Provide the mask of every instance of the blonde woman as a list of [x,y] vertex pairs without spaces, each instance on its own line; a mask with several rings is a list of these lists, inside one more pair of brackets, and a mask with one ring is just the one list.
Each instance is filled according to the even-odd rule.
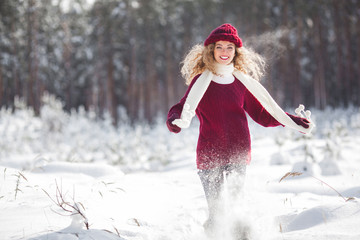
[[246,169],[246,165],[250,163],[251,143],[246,113],[256,122],[265,127],[285,126],[293,128],[304,133],[309,133],[314,125],[308,119],[286,113],[279,107],[258,81],[263,76],[265,62],[260,55],[242,46],[242,41],[239,37],[236,28],[229,24],[223,24],[212,31],[203,45],[197,45],[193,47],[184,59],[182,70],[183,76],[189,86],[183,98],[169,110],[167,121],[168,130],[177,134],[183,128],[189,127],[192,118],[196,114],[200,122],[200,129],[196,153],[196,160],[198,171],[205,193],[209,210],[209,218],[204,225],[205,229],[212,228],[218,215],[220,194],[225,179],[228,183],[232,176],[232,190],[235,194],[241,191]]

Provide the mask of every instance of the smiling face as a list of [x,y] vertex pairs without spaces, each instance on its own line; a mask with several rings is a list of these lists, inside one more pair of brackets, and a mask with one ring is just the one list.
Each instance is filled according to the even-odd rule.
[[231,42],[227,41],[219,41],[215,43],[214,56],[215,59],[218,63],[226,65],[230,64],[232,62],[235,55],[235,44]]

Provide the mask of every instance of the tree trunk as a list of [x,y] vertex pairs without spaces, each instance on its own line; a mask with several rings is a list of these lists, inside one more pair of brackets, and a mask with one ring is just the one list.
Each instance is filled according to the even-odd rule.
[[166,108],[168,108],[175,103],[175,82],[173,70],[173,64],[174,66],[173,57],[174,59],[170,36],[170,32],[166,30],[165,35],[165,56],[166,76],[165,75],[166,83]]
[[148,122],[152,122],[153,120],[153,108],[154,102],[153,102],[155,98],[154,91],[155,86],[154,85],[154,68],[153,64],[154,60],[153,46],[152,41],[150,37],[150,33],[148,31],[147,35],[146,48],[146,57],[145,68],[144,87],[145,85],[144,93],[145,103],[144,101],[145,107],[145,118]]
[[66,109],[69,110],[73,108],[74,107],[74,103],[73,99],[74,95],[74,87],[73,80],[70,73],[71,73],[71,66],[72,68],[71,57],[72,53],[71,34],[68,21],[65,20],[61,25],[64,32],[63,48],[63,52],[64,70],[65,71],[64,80],[66,83]]
[[[290,60],[288,54],[284,54],[279,60],[279,78],[277,81],[280,83],[277,85],[282,87],[277,88],[278,94],[282,95],[285,97],[284,98],[280,100],[279,104],[281,105],[285,105],[286,101],[284,100],[289,99],[291,99],[290,96],[292,82],[292,78],[290,72],[290,68],[289,64]],[[283,0],[282,3],[282,17],[281,21],[282,27],[288,28],[289,24],[288,13],[288,0]],[[288,53],[290,49],[289,36],[285,36],[283,39],[283,45]],[[282,93],[278,92],[282,90]],[[288,103],[288,104],[292,105],[292,103]]]
[[293,77],[292,92],[293,104],[297,105],[297,104],[301,103],[302,99],[301,98],[301,93],[302,91],[300,81],[301,83],[301,67],[300,63],[301,59],[301,50],[303,43],[302,38],[303,26],[302,19],[300,16],[302,15],[298,8],[296,8],[296,28],[296,45],[293,51],[292,50],[293,55],[294,56],[290,58],[294,60],[293,61],[292,66],[293,64],[293,73],[294,71]]
[[0,110],[3,105],[5,101],[4,100],[4,92],[3,83],[4,85],[3,81],[2,70],[2,66],[0,63]]
[[320,109],[324,109],[326,105],[327,101],[326,97],[325,78],[325,67],[323,54],[324,50],[324,43],[322,25],[320,21],[320,7],[316,14],[315,12],[314,21],[314,33],[315,57],[317,65],[315,78],[314,81],[314,92],[315,106]]
[[354,97],[354,95],[358,93],[358,91],[354,91],[354,86],[353,82],[355,78],[354,73],[355,71],[353,65],[352,56],[351,35],[351,24],[350,26],[351,20],[350,13],[349,9],[353,6],[349,5],[352,3],[347,1],[343,3],[342,11],[344,12],[344,18],[345,16],[344,24],[343,28],[345,32],[344,44],[345,56],[345,77],[346,77],[344,82],[345,94],[347,104],[349,104],[353,103]]
[[344,74],[343,60],[342,43],[342,33],[341,28],[342,30],[342,24],[340,11],[339,2],[338,0],[333,0],[333,4],[334,24],[335,37],[336,55],[336,81],[337,85],[335,90],[334,88],[334,97],[335,102],[340,103],[347,105],[345,101],[345,91],[343,83],[344,79],[345,79]]
[[[130,53],[129,58],[130,56],[129,67],[129,78],[127,86],[127,107],[129,116],[131,120],[136,120],[138,119],[139,101],[139,89],[137,86],[137,71],[136,50],[137,46],[133,37],[130,37],[131,38],[130,43]],[[132,30],[130,30],[130,35],[132,36]]]
[[[16,63],[17,60],[13,60],[11,64],[12,64],[11,68],[12,72],[12,76],[14,81],[13,89],[14,88],[11,99],[8,99],[11,101],[15,95],[16,96],[22,97],[21,85],[21,81],[20,81],[18,72],[20,72]],[[13,55],[14,59],[19,59],[18,53],[17,42],[15,35],[15,21],[14,17],[12,17],[11,30],[11,37],[12,45],[11,54]]]
[[137,50],[139,46],[137,39],[137,34],[138,27],[135,21],[135,12],[133,8],[129,2],[127,2],[127,12],[129,13],[126,20],[126,27],[129,33],[128,40],[129,47],[125,57],[125,61],[129,69],[128,74],[128,79],[126,87],[126,105],[127,113],[130,119],[130,121],[134,122],[138,120],[139,118],[140,103],[139,101],[140,99],[138,83],[138,71]]
[[[353,87],[356,89],[360,89],[360,1],[356,1],[357,6],[356,17],[357,21],[356,22],[356,26],[357,42],[356,46],[357,54],[357,78],[356,85]],[[360,94],[358,93],[356,93],[356,104],[359,105],[360,103]]]
[[27,58],[28,66],[28,78],[26,90],[27,94],[27,102],[29,106],[33,107],[36,113],[38,113],[36,107],[36,101],[34,91],[35,93],[35,86],[37,74],[36,71],[36,64],[37,62],[36,57],[35,40],[36,36],[35,25],[36,18],[35,13],[35,0],[29,0],[28,15],[28,29],[27,33],[28,41],[27,45],[28,49],[28,54]]
[[118,122],[118,118],[116,108],[117,110],[115,95],[115,88],[114,73],[114,69],[113,56],[112,49],[111,34],[109,37],[109,41],[110,41],[108,46],[110,51],[108,52],[107,75],[107,106],[110,113],[112,117],[113,125],[115,125],[116,126]]
[[297,106],[297,104],[302,103],[306,103],[302,101],[302,97],[301,92],[302,94],[301,83],[301,66],[300,62],[302,57],[301,51],[303,43],[302,35],[304,30],[302,19],[303,14],[303,10],[300,3],[295,2],[290,2],[290,8],[294,15],[292,19],[291,24],[288,25],[295,29],[289,32],[292,34],[296,42],[292,44],[291,49],[289,52],[289,60],[292,71],[291,75],[290,94],[291,103],[291,107]]

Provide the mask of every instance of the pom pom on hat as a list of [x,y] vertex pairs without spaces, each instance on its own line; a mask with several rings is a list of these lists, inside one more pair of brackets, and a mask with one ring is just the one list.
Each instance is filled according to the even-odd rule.
[[226,23],[222,25],[213,30],[207,38],[204,43],[204,47],[212,43],[216,43],[218,41],[228,41],[234,43],[236,47],[242,47],[242,41],[240,37],[238,36],[237,29],[230,24]]

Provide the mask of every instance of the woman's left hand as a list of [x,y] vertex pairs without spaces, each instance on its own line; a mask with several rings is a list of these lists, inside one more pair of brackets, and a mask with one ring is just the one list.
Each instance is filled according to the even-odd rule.
[[286,113],[296,124],[301,126],[307,129],[307,127],[308,129],[310,124],[309,120],[308,120],[305,118],[300,117],[287,113]]

